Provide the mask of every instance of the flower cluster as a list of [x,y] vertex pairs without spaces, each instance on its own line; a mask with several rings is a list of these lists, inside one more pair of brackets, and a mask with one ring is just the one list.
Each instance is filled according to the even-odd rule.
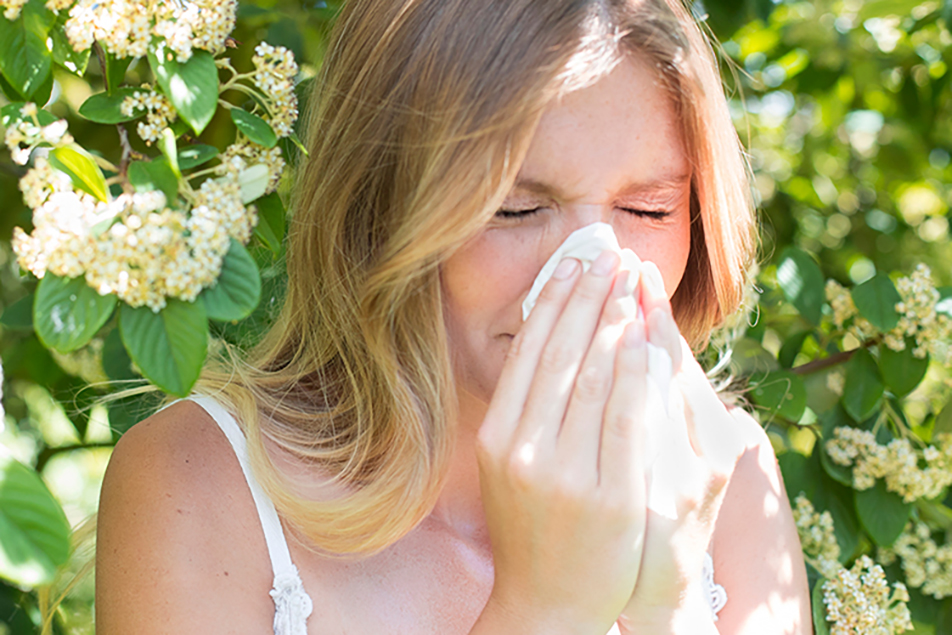
[[[892,350],[901,351],[906,348],[906,337],[915,341],[913,352],[919,359],[929,355],[946,365],[952,364],[952,347],[949,342],[952,338],[952,318],[936,310],[941,297],[931,278],[931,272],[927,266],[919,264],[911,276],[899,278],[895,286],[902,300],[894,306],[900,317],[896,327],[884,334],[883,342]],[[828,280],[825,287],[825,295],[833,311],[833,324],[841,329],[852,319],[848,331],[861,340],[874,336],[878,333],[877,329],[859,314],[849,291],[834,280]]]
[[857,310],[849,290],[842,286],[836,280],[830,279],[826,281],[825,290],[825,295],[826,299],[830,304],[833,311],[833,322],[837,328],[842,328],[846,322],[857,314]]
[[20,110],[22,118],[8,126],[5,133],[5,143],[11,154],[13,161],[20,165],[24,165],[28,162],[34,148],[43,143],[53,146],[68,145],[74,141],[67,131],[67,122],[63,120],[58,120],[44,126],[40,124],[38,117],[38,110],[35,104],[27,103]]
[[[220,179],[207,179],[195,194],[195,203],[191,213],[170,209],[164,195],[158,191],[123,194],[105,204],[86,194],[63,188],[65,184],[48,165],[39,164],[21,183],[26,199],[41,203],[33,210],[34,231],[29,235],[19,228],[14,229],[13,246],[21,266],[41,278],[47,273],[70,278],[83,275],[87,283],[103,295],[113,293],[131,306],[148,306],[155,311],[162,310],[169,296],[191,302],[205,288],[216,281],[232,237],[247,243],[256,220],[254,213],[242,204],[237,176],[228,174]],[[52,172],[54,177],[46,182],[41,176]]]
[[255,68],[253,79],[255,84],[264,95],[266,108],[270,116],[270,124],[279,138],[291,134],[293,125],[298,115],[297,97],[294,92],[294,79],[298,72],[298,67],[291,52],[282,46],[275,47],[263,42],[256,47],[253,61]]
[[140,121],[137,126],[137,131],[139,135],[148,145],[159,140],[163,131],[176,116],[176,111],[170,101],[162,94],[147,84],[142,84],[142,91],[137,91],[123,100],[120,110],[125,117],[133,117],[137,111],[145,111],[146,117],[144,121]]
[[796,497],[793,515],[801,544],[806,560],[826,578],[833,578],[841,566],[839,562],[840,549],[835,537],[833,520],[831,515],[827,510],[821,513],[817,512],[810,501],[801,493]]
[[194,49],[202,49],[217,55],[224,50],[226,39],[234,28],[238,1],[234,0],[156,0],[147,3],[130,0],[79,0],[71,10],[65,26],[67,38],[76,51],[88,50],[94,42],[99,42],[109,53],[120,58],[145,56],[152,37],[162,37],[179,62],[184,62],[191,58]]
[[893,635],[913,628],[907,604],[909,597],[906,587],[900,582],[895,583],[891,592],[883,569],[866,555],[859,557],[851,569],[840,568],[834,576],[822,584],[823,597],[831,635]]
[[[0,0],[0,9],[3,9],[3,17],[11,21],[16,20],[19,16],[23,7],[27,2],[27,0]],[[52,11],[56,11],[68,8],[72,4],[73,0],[47,0],[46,7]]]
[[887,549],[880,549],[879,558],[884,564],[890,564],[899,557],[906,580],[911,587],[920,589],[925,594],[941,599],[952,595],[952,545],[944,544],[940,546],[932,539],[931,532],[927,525],[918,521],[909,523],[891,547]]
[[909,440],[902,438],[893,439],[885,446],[878,444],[872,432],[845,426],[834,429],[834,437],[826,441],[825,448],[831,460],[840,465],[853,466],[853,487],[857,490],[865,490],[873,486],[876,478],[884,478],[887,489],[901,495],[906,503],[922,498],[933,498],[939,495],[945,487],[952,485],[952,435],[943,432],[935,436],[934,443],[920,452],[915,450]]
[[884,337],[884,342],[890,348],[897,351],[905,350],[905,338],[912,338],[916,344],[913,352],[916,357],[923,358],[928,354],[937,359],[944,365],[952,364],[952,352],[948,340],[952,339],[952,318],[935,310],[941,298],[931,278],[931,272],[927,266],[919,264],[911,276],[900,278],[897,282],[896,287],[902,299],[895,307],[900,316],[898,325]]
[[230,144],[220,156],[221,163],[217,171],[221,174],[229,173],[240,174],[250,167],[256,165],[263,165],[267,170],[268,183],[265,189],[266,194],[276,191],[286,165],[279,147],[269,149],[249,141]]

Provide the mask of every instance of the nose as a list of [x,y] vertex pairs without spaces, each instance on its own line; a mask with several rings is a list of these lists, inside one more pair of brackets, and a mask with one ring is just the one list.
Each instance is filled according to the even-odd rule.
[[602,222],[611,225],[614,211],[612,206],[608,204],[578,203],[564,207],[557,225],[548,235],[543,251],[540,268],[551,255],[573,232],[598,222]]

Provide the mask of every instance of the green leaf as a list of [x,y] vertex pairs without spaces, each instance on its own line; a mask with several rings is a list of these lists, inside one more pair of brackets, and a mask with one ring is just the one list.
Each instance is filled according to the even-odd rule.
[[865,349],[858,349],[852,356],[845,366],[846,372],[843,395],[841,401],[846,412],[856,421],[863,421],[870,417],[879,406],[884,392],[884,388],[877,365],[871,354]]
[[910,517],[913,507],[912,503],[904,503],[901,496],[893,492],[887,490],[883,480],[878,479],[872,488],[854,493],[857,514],[861,523],[875,543],[884,547],[892,545],[905,527]]
[[193,144],[185,147],[178,152],[178,163],[181,170],[185,170],[193,168],[203,164],[215,157],[219,153],[218,149],[212,146],[200,144]]
[[825,297],[824,288],[824,279],[820,269],[812,257],[802,250],[790,247],[783,252],[780,263],[777,268],[777,281],[784,295],[798,310],[802,316],[814,325],[819,325]]
[[277,142],[277,136],[272,128],[265,120],[258,116],[248,112],[240,108],[234,107],[230,112],[232,120],[240,132],[253,142],[268,148],[273,148]]
[[90,194],[103,202],[108,202],[108,194],[105,179],[99,167],[88,153],[80,146],[74,144],[70,146],[56,148],[50,153],[48,160],[52,166],[70,176],[75,187]]
[[811,597],[811,605],[814,630],[815,635],[830,635],[829,625],[826,619],[826,607],[823,601],[823,592],[822,588],[827,579],[820,577],[815,584]]
[[91,48],[78,52],[74,50],[65,34],[65,24],[69,17],[69,11],[63,10],[58,13],[54,27],[50,31],[53,44],[53,61],[57,64],[78,77],[82,77],[85,73],[91,53]]
[[169,128],[164,128],[158,143],[159,148],[176,178],[181,178],[181,173],[178,161],[176,138],[174,132]]
[[165,158],[161,157],[148,161],[135,161],[130,164],[127,172],[130,183],[140,192],[159,190],[165,194],[167,203],[171,207],[176,207],[179,183],[178,179]]
[[127,97],[131,97],[137,92],[141,92],[143,90],[125,87],[117,90],[111,94],[107,92],[99,93],[91,96],[81,105],[78,112],[83,117],[93,122],[105,124],[115,124],[132,120],[142,115],[141,111],[128,116],[122,114],[121,109],[122,103]]
[[14,330],[33,330],[33,310],[34,294],[31,293],[6,307],[0,317],[0,325],[7,329]]
[[940,432],[952,433],[952,400],[949,400],[936,417],[935,423],[933,429],[933,437]]
[[920,359],[913,354],[914,342],[907,342],[906,347],[903,351],[895,351],[884,345],[880,345],[879,368],[885,385],[896,395],[901,397],[913,391],[923,379],[928,369],[929,363],[928,356]]
[[173,105],[181,118],[192,128],[196,135],[201,134],[212,118],[217,108],[219,92],[218,71],[212,55],[204,50],[196,50],[188,61],[183,64],[177,62],[175,54],[165,47],[165,43],[160,41],[154,48],[150,48],[148,57],[153,73],[162,89]]
[[231,238],[230,247],[223,261],[220,277],[215,285],[204,290],[201,295],[204,300],[207,314],[210,319],[222,321],[236,321],[248,317],[258,305],[261,295],[261,282],[258,267],[245,248],[235,239]]
[[[27,118],[20,111],[25,104],[24,102],[15,102],[6,105],[0,108],[0,122],[5,127],[9,127]],[[37,120],[41,126],[45,126],[57,121],[57,118],[47,111],[41,109],[37,111]]]
[[122,340],[131,357],[147,379],[166,392],[181,397],[187,396],[198,377],[207,354],[208,328],[204,302],[190,302],[173,299],[157,314],[147,307],[133,308],[125,304],[121,305],[119,313],[119,326]]
[[130,57],[118,58],[107,51],[103,50],[104,58],[106,62],[106,72],[105,81],[107,93],[111,95],[116,93],[120,90],[125,78],[125,74],[127,70],[134,58]]
[[892,281],[886,274],[880,273],[852,289],[851,294],[854,302],[860,315],[870,322],[873,326],[882,331],[890,331],[898,324],[899,315],[895,308],[896,304],[901,302],[901,298]]
[[52,65],[52,53],[47,43],[55,18],[54,14],[46,8],[42,0],[30,0],[23,6],[20,16],[14,21],[0,19],[0,71],[5,79],[26,99],[33,100],[50,77]]
[[284,206],[278,194],[274,192],[258,199],[255,203],[258,213],[258,222],[254,231],[256,237],[277,256],[280,252],[285,232],[285,226],[286,214]]
[[37,288],[33,311],[33,319],[37,334],[44,345],[63,353],[68,353],[85,345],[105,323],[111,315],[116,303],[116,297],[112,295],[100,295],[88,285],[83,277],[69,279],[60,277],[47,273],[41,281]]
[[792,422],[798,421],[803,415],[806,405],[806,391],[802,379],[797,375],[788,371],[779,371],[767,374],[763,379],[753,385],[751,396],[758,405]]
[[118,329],[112,329],[104,339],[102,354],[102,363],[105,374],[111,381],[126,381],[135,379],[139,376],[133,371],[131,360],[122,342],[120,333]]
[[298,150],[302,152],[305,157],[309,156],[307,149],[299,137],[294,131],[286,137],[291,140]]
[[811,331],[800,331],[787,338],[784,342],[778,354],[778,360],[781,366],[788,369],[792,367],[797,356],[799,354],[806,339],[811,333]]
[[58,568],[67,561],[70,551],[70,527],[62,508],[35,471],[7,456],[0,455],[0,576],[24,587],[34,587],[51,583]]

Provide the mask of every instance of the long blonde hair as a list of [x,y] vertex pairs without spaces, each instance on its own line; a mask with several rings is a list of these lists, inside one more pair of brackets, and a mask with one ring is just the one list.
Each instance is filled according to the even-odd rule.
[[[198,390],[218,396],[236,413],[248,437],[254,472],[284,518],[317,548],[332,553],[372,554],[397,541],[430,512],[439,494],[455,442],[456,396],[443,318],[439,277],[441,263],[486,224],[510,189],[542,112],[558,96],[595,82],[627,54],[650,60],[676,104],[694,171],[692,245],[688,268],[673,301],[677,322],[692,345],[701,349],[713,327],[739,306],[753,249],[753,214],[742,150],[730,120],[712,48],[680,0],[348,0],[334,30],[306,123],[310,157],[298,172],[289,231],[287,296],[273,329],[246,355],[229,348],[204,371]],[[319,471],[340,487],[328,501],[301,496],[265,449],[265,439]]]

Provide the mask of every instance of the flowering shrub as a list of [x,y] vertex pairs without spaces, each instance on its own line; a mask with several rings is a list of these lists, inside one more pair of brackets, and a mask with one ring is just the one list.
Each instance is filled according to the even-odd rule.
[[[775,444],[808,565],[816,633],[952,632],[952,500],[949,496],[952,414],[949,379],[952,291],[933,282],[949,283],[948,210],[952,169],[948,151],[948,45],[952,3],[757,3],[763,20],[724,25],[743,16],[731,0],[706,0],[703,5],[728,54],[743,65],[747,101],[732,100],[749,152],[765,219],[764,252],[769,258],[750,303],[758,319],[737,321],[711,341],[733,351],[731,369]],[[258,317],[278,296],[284,211],[276,191],[295,144],[297,62],[278,42],[320,60],[322,36],[339,2],[242,2],[243,15],[234,0],[0,0],[0,89],[7,99],[0,115],[16,178],[30,215],[18,217],[14,257],[24,274],[17,279],[4,236],[0,248],[0,299],[8,416],[34,434],[18,395],[26,381],[49,389],[76,428],[80,443],[38,445],[33,459],[0,458],[0,508],[11,523],[0,529],[0,552],[15,530],[22,559],[0,561],[0,632],[12,599],[34,620],[53,574],[69,560],[68,521],[38,476],[52,455],[86,447],[88,421],[89,385],[144,377],[169,393],[186,394],[217,337],[237,342],[260,331]],[[116,436],[144,414],[125,401],[109,404],[109,423]],[[93,90],[74,102],[63,98],[71,82]],[[34,632],[20,623],[11,632]]]
[[929,268],[919,264],[909,276],[878,274],[850,287],[825,278],[817,263],[804,251],[790,247],[761,275],[760,321],[734,344],[733,373],[748,378],[750,399],[774,443],[794,511],[794,516],[810,575],[816,633],[891,635],[912,629],[914,617],[928,610],[936,621],[942,600],[952,594],[952,545],[944,537],[952,527],[952,513],[947,496],[952,480],[952,409],[948,408],[952,343],[952,289],[935,287]]

